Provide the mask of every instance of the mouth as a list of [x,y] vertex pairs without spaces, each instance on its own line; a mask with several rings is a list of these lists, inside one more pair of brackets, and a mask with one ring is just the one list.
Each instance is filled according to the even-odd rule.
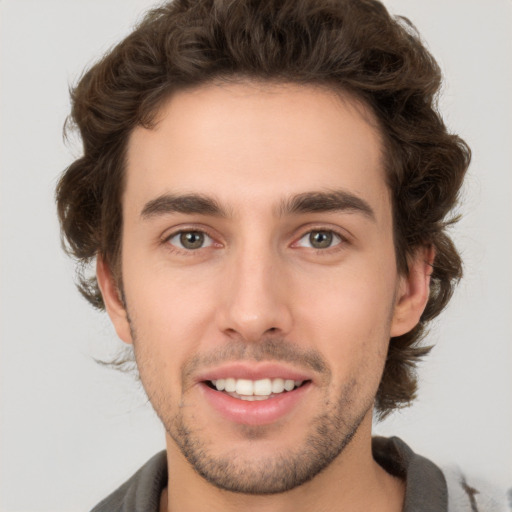
[[215,391],[221,392],[235,399],[247,401],[262,401],[276,398],[300,388],[310,382],[309,380],[296,380],[281,378],[265,378],[256,380],[228,377],[204,381],[204,384]]
[[269,425],[292,417],[311,403],[311,399],[307,398],[315,388],[309,375],[289,369],[285,369],[281,366],[264,365],[258,368],[253,368],[243,365],[234,365],[210,372],[198,380],[199,388],[210,407],[215,418],[223,418],[232,424],[259,425]]
[[268,425],[285,419],[294,417],[297,412],[307,410],[313,403],[309,397],[313,396],[316,388],[315,377],[310,372],[279,362],[265,362],[239,361],[224,364],[216,368],[212,368],[200,373],[196,377],[197,388],[209,406],[207,410],[213,414],[212,418],[222,418],[230,423],[250,425]]

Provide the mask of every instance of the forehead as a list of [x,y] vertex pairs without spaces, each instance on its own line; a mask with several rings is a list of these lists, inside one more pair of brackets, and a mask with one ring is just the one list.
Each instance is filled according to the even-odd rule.
[[124,201],[125,214],[141,208],[145,202],[163,194],[181,194],[196,193],[213,196],[233,209],[274,205],[286,197],[310,191],[342,189],[373,202],[386,192],[382,161],[382,142],[374,118],[366,107],[349,96],[322,87],[287,84],[246,83],[211,84],[175,93],[161,108],[152,129],[137,127],[130,136],[127,155],[127,177]]

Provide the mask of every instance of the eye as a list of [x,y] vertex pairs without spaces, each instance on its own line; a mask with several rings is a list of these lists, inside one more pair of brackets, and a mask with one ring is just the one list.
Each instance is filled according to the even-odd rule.
[[327,249],[340,244],[343,240],[341,236],[329,230],[315,230],[307,233],[299,239],[296,245],[302,247],[308,247],[316,249]]
[[180,249],[189,250],[195,250],[213,245],[213,241],[212,238],[202,231],[193,230],[189,231],[181,231],[173,235],[167,239],[167,242]]

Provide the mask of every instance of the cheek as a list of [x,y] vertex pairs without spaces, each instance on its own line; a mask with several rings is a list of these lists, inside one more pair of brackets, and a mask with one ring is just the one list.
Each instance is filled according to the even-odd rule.
[[298,332],[304,333],[303,339],[311,340],[326,357],[344,373],[354,374],[364,367],[370,366],[376,370],[384,364],[390,337],[390,330],[394,301],[395,274],[389,267],[382,269],[379,264],[368,265],[361,269],[356,266],[344,268],[338,272],[334,272],[324,279],[312,280],[298,290],[296,296],[305,297],[297,311]]
[[207,285],[207,280],[192,280],[187,276],[176,275],[167,269],[155,267],[135,268],[127,262],[124,268],[125,280],[125,294],[132,327],[135,331],[134,346],[142,378],[146,374],[149,379],[152,373],[167,381],[173,381],[176,386],[180,381],[180,366],[190,355],[199,352],[205,337],[205,329],[211,328],[213,316],[213,304],[215,293]]

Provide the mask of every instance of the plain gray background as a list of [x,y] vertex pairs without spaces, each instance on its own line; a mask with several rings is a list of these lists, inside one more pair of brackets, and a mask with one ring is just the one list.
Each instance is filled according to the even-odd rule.
[[[87,510],[134,472],[149,456],[164,447],[164,433],[138,386],[131,379],[97,366],[91,358],[113,352],[119,344],[105,315],[94,312],[73,288],[73,264],[61,253],[53,197],[57,176],[81,152],[76,141],[64,146],[61,129],[69,108],[68,87],[84,69],[129,31],[142,12],[156,3],[148,0],[0,0],[1,68],[1,183],[1,211],[0,480],[0,509],[4,512],[24,511],[51,512]],[[420,395],[414,407],[396,414],[375,429],[376,433],[399,435],[417,451],[440,463],[458,463],[463,469],[506,487],[512,485],[512,264],[512,206],[512,100],[512,2],[508,0],[388,0],[391,11],[409,16],[420,30],[447,76],[441,104],[448,126],[468,140],[475,154],[464,193],[463,218],[453,233],[465,259],[466,274],[448,310],[432,328],[429,340],[437,346],[420,369]]]

